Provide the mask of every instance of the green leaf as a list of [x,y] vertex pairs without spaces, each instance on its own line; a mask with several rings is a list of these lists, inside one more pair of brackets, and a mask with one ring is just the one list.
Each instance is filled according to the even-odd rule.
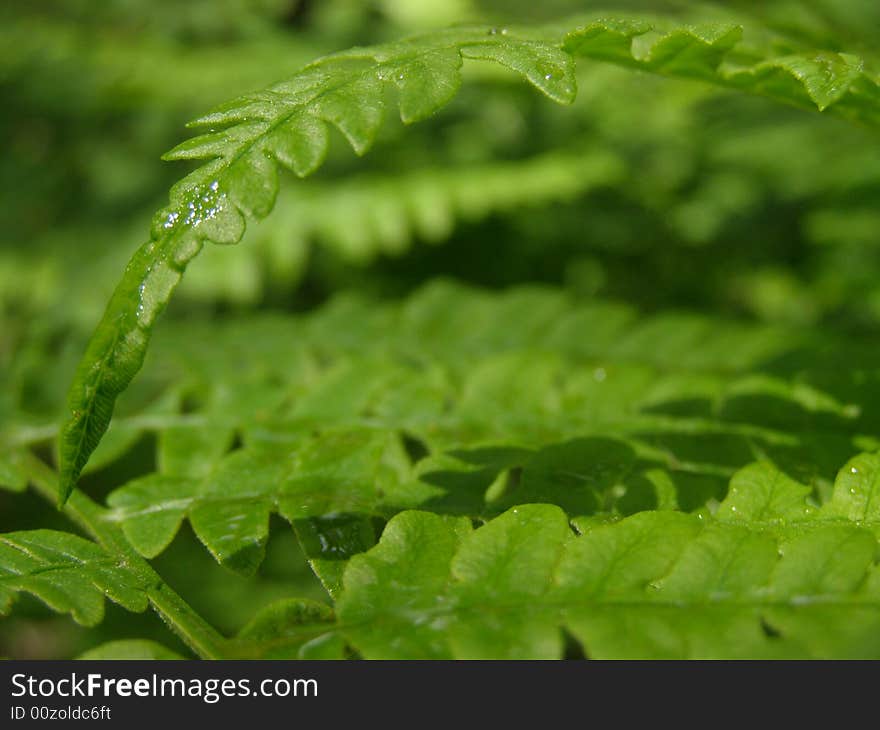
[[492,41],[484,41],[478,44],[467,45],[462,48],[462,57],[494,61],[524,76],[528,81],[554,101],[567,105],[574,101],[577,89],[573,63],[570,57],[559,49],[547,43],[524,40],[522,41],[512,39],[507,43],[499,43]]
[[[154,557],[168,546],[185,518],[218,561],[231,569],[251,574],[262,560],[271,512],[293,523],[312,565],[332,596],[337,594],[345,559],[373,545],[373,521],[412,507],[478,519],[489,519],[520,503],[555,503],[572,518],[625,516],[651,509],[707,510],[726,520],[768,521],[803,518],[825,501],[840,464],[860,452],[860,438],[876,421],[870,406],[858,413],[846,400],[857,391],[861,370],[822,361],[838,345],[795,330],[737,325],[718,319],[662,315],[639,318],[621,306],[600,303],[576,304],[556,291],[522,287],[498,295],[437,281],[398,304],[377,304],[346,296],[304,317],[249,319],[236,324],[171,327],[155,354],[155,373],[175,365],[202,400],[184,413],[167,412],[151,420],[158,433],[158,472],[134,479],[111,493],[109,517],[143,556]],[[806,363],[758,376],[764,362],[779,362],[806,351]],[[227,454],[232,433],[239,433],[240,447]],[[115,421],[126,429],[141,416]],[[234,347],[244,337],[250,343],[247,352]]]
[[823,508],[828,515],[838,515],[854,521],[875,522],[880,520],[880,453],[865,453],[852,458],[838,473],[830,502]]
[[410,466],[394,433],[362,429],[327,433],[292,447],[285,445],[237,451],[219,461],[201,480],[156,474],[137,479],[113,493],[108,500],[113,521],[120,523],[127,538],[140,553],[151,558],[165,549],[176,533],[184,517],[188,517],[195,533],[221,564],[240,573],[252,574],[263,560],[268,533],[270,512],[277,512],[297,526],[309,546],[307,554],[330,571],[321,577],[333,586],[332,563],[348,556],[351,544],[368,547],[373,543],[356,520],[353,534],[344,525],[318,519],[343,514],[377,514],[384,499],[393,505],[407,505],[407,489],[401,489]]
[[843,117],[876,126],[880,121],[880,80],[866,69],[863,59],[850,54],[826,52],[779,55],[763,52],[740,43],[742,32],[740,27],[722,23],[696,26],[676,26],[670,22],[610,21],[600,20],[586,24],[566,35],[564,49],[576,56],[594,58],[666,75],[696,78],[807,108],[830,111]]
[[541,611],[510,613],[506,608],[511,604],[540,603],[547,590],[566,541],[572,535],[565,515],[557,506],[527,506],[514,508],[477,531],[462,543],[451,564],[453,587],[450,598],[463,612],[448,627],[450,649],[455,657],[476,659],[491,656],[504,656],[508,658],[554,658],[562,653],[562,642],[552,617]]
[[333,634],[332,629],[334,614],[330,607],[317,602],[300,599],[286,599],[272,604],[260,611],[239,633],[237,637],[241,652],[250,658],[273,659],[344,659],[344,645],[340,637]]
[[332,598],[337,598],[342,588],[342,577],[348,560],[355,555],[364,552],[376,544],[375,530],[369,518],[353,515],[346,515],[297,520],[294,525],[298,540],[314,572]]
[[772,465],[765,462],[753,464],[739,471],[733,476],[727,496],[720,506],[716,515],[719,519],[740,520],[751,522],[759,522],[769,519],[794,520],[802,519],[815,511],[806,501],[811,492],[810,488],[800,484]]
[[[340,621],[353,627],[345,634],[367,658],[444,658],[449,654],[444,644],[442,630],[431,617],[442,598],[451,579],[451,562],[462,540],[470,531],[470,522],[461,518],[446,518],[428,513],[402,513],[389,523],[378,545],[364,555],[352,558],[344,575],[344,592],[338,602],[337,609]],[[413,617],[423,617],[423,621],[413,622]]]
[[[674,512],[646,512],[615,523],[591,526],[575,537],[558,507],[522,504],[472,532],[430,513],[406,512],[392,519],[376,547],[350,561],[338,607],[340,633],[367,658],[560,658],[563,650],[562,629],[578,640],[590,658],[654,658],[837,657],[874,656],[879,647],[871,639],[880,627],[880,594],[869,578],[877,572],[877,541],[872,532],[853,524],[833,524],[814,516],[769,530],[742,520],[730,522]],[[783,503],[781,513],[770,508],[764,515],[780,518],[790,508]],[[819,621],[829,622],[825,630],[815,630]]]
[[132,639],[111,641],[84,652],[78,658],[82,660],[180,660],[184,658],[178,654],[155,642],[147,640]]
[[399,104],[401,120],[407,125],[425,119],[447,104],[457,93],[461,83],[460,70],[462,63],[462,55],[454,49],[439,49],[416,62],[405,65],[397,72],[391,71],[393,80],[399,91]]
[[307,177],[320,167],[326,156],[329,142],[326,125],[306,113],[292,116],[290,120],[278,126],[267,138],[267,149],[279,162],[300,177]]
[[63,503],[108,426],[116,399],[140,369],[155,321],[178,284],[189,261],[200,252],[204,242],[237,243],[243,235],[246,217],[261,218],[273,208],[278,186],[276,161],[303,175],[316,169],[326,153],[326,122],[336,126],[360,155],[374,142],[381,121],[386,83],[399,89],[398,105],[404,122],[422,118],[449,101],[459,84],[458,65],[461,58],[489,60],[515,71],[556,102],[570,103],[576,92],[573,56],[593,57],[668,75],[694,77],[834,113],[871,124],[880,123],[880,84],[856,56],[830,53],[775,56],[740,48],[740,28],[728,24],[656,27],[647,23],[599,19],[568,33],[561,44],[556,30],[461,27],[399,42],[332,55],[313,63],[285,82],[223,104],[195,123],[212,126],[212,131],[171,151],[170,158],[213,158],[172,188],[169,205],[155,217],[151,240],[135,254],[116,290],[79,366],[68,395],[68,417],[61,434],[59,499]]
[[0,537],[0,611],[7,613],[16,594],[20,592],[31,593],[57,612],[68,613],[80,624],[91,626],[100,622],[104,613],[104,597],[108,598],[130,611],[141,612],[147,608],[148,601],[141,578],[116,557],[90,541],[66,533],[47,530],[7,533]]
[[[178,147],[169,154],[170,159],[204,157],[214,158],[172,188],[169,206],[155,216],[151,239],[135,254],[112,297],[73,380],[68,397],[68,418],[61,433],[59,501],[65,502],[90,456],[108,427],[116,399],[140,369],[155,320],[168,301],[186,267],[206,242],[237,244],[244,232],[244,217],[263,218],[273,207],[278,185],[275,160],[303,175],[315,170],[324,156],[326,144],[323,122],[333,123],[344,135],[358,154],[364,154],[375,139],[382,118],[384,83],[397,84],[411,73],[425,88],[425,67],[436,61],[442,81],[429,85],[433,94],[430,109],[448,100],[457,86],[450,81],[449,52],[464,56],[466,49],[480,58],[491,58],[516,70],[554,99],[569,101],[574,92],[571,60],[551,44],[503,37],[484,37],[485,30],[463,28],[407,41],[328,57],[305,68],[300,74],[263,92],[228,102],[195,123],[229,127]],[[426,111],[413,105],[411,87],[405,84],[401,97],[401,114],[411,120]]]

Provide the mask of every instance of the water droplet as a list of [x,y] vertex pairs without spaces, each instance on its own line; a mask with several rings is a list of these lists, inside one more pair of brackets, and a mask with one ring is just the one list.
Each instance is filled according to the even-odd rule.
[[174,212],[169,214],[164,223],[163,226],[166,230],[172,228],[175,224],[179,216],[178,212]]
[[851,467],[850,471],[851,471],[852,474],[858,474],[859,472],[857,467]]
[[606,380],[607,376],[606,369],[599,367],[594,370],[593,375],[594,379],[598,382],[602,382]]

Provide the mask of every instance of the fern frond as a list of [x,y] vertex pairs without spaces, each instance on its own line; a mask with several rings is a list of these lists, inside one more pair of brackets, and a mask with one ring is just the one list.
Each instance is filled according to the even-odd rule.
[[[715,517],[649,511],[608,525],[569,520],[556,506],[521,505],[473,531],[469,522],[421,512],[406,512],[391,520],[377,547],[350,560],[337,609],[340,633],[366,658],[559,658],[563,651],[562,627],[576,638],[590,658],[650,658],[877,657],[880,651],[876,638],[880,623],[880,567],[877,563],[877,511],[868,522],[839,521],[823,511],[812,511],[803,498],[808,490],[761,463],[743,471]],[[840,481],[835,491],[849,488]]]
[[344,659],[346,654],[344,641],[341,636],[326,633],[334,621],[334,611],[326,604],[300,599],[284,599],[268,606],[256,614],[253,618],[238,634],[237,640],[241,654],[249,658],[272,659],[290,659],[300,657],[312,659]]
[[151,240],[136,253],[112,297],[73,380],[68,399],[69,417],[61,436],[60,500],[64,502],[110,421],[115,401],[141,367],[155,320],[205,241],[236,243],[244,233],[245,217],[263,218],[272,209],[277,192],[277,163],[304,177],[319,167],[327,150],[328,124],[338,128],[358,154],[364,154],[373,142],[383,117],[385,87],[397,88],[400,116],[406,124],[427,117],[449,101],[459,87],[462,58],[490,60],[517,72],[553,100],[569,104],[575,95],[573,55],[590,56],[658,72],[707,80],[842,114],[876,124],[880,99],[877,82],[855,57],[831,54],[804,58],[770,58],[745,67],[721,66],[739,39],[739,29],[730,26],[686,27],[651,36],[651,24],[606,19],[588,24],[560,39],[558,31],[459,28],[378,47],[357,49],[320,60],[285,82],[225,104],[194,123],[212,129],[172,150],[168,159],[212,159],[172,188],[170,204],[155,217]]
[[115,399],[140,369],[155,318],[166,304],[190,260],[198,253],[206,239],[219,243],[236,243],[244,233],[244,216],[263,217],[272,209],[277,191],[277,163],[305,177],[322,163],[328,143],[328,123],[338,128],[359,155],[367,152],[383,119],[385,85],[396,86],[401,119],[408,124],[430,115],[450,100],[460,84],[459,70],[463,58],[492,60],[519,73],[555,101],[571,102],[576,92],[572,60],[554,44],[543,40],[464,28],[374,49],[358,49],[318,61],[290,80],[265,91],[230,102],[194,123],[225,129],[192,139],[169,153],[169,159],[215,158],[172,188],[170,205],[156,216],[151,241],[136,252],[110,302],[73,382],[69,398],[71,416],[62,434],[60,500],[66,500],[88,458],[110,422]]
[[67,533],[47,530],[0,534],[0,612],[7,614],[17,593],[27,592],[40,599],[56,612],[69,613],[78,623],[89,626],[99,623],[103,617],[105,596],[130,611],[143,612],[149,605],[145,586],[138,575],[127,569],[117,556],[106,551],[95,543]]
[[[666,314],[640,318],[625,307],[604,303],[577,305],[556,291],[527,288],[494,294],[437,281],[400,304],[379,305],[357,298],[342,298],[306,317],[257,319],[206,329],[170,326],[147,373],[168,372],[174,385],[163,398],[172,407],[116,419],[109,434],[119,443],[131,443],[150,431],[156,435],[158,472],[135,479],[110,494],[110,516],[140,553],[153,558],[170,543],[185,518],[219,563],[252,574],[262,560],[272,512],[291,521],[328,591],[338,592],[340,557],[372,545],[371,517],[386,518],[411,507],[486,520],[521,502],[551,502],[572,515],[628,515],[647,509],[705,509],[726,497],[730,475],[758,457],[773,461],[825,498],[841,463],[867,448],[863,435],[877,431],[878,415],[872,404],[878,350],[869,347],[845,364],[832,356],[843,349],[832,340],[797,330],[739,325],[712,318]],[[236,347],[246,336],[248,351]],[[228,452],[237,434],[240,447]]]
[[801,107],[822,110],[831,109],[837,115],[872,126],[880,125],[880,79],[866,69],[863,59],[851,54],[822,51],[769,57],[739,45],[742,35],[742,27],[730,24],[675,27],[668,23],[655,23],[636,20],[601,20],[586,24],[566,36],[563,47],[574,55],[602,60],[664,75],[694,78],[764,96]]

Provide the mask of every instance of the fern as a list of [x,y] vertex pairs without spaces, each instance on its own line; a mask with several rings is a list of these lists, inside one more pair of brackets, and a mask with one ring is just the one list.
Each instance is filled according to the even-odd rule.
[[[644,512],[618,521],[568,517],[555,505],[526,504],[515,507],[475,530],[470,520],[414,510],[393,517],[376,546],[350,559],[343,572],[335,610],[297,600],[270,606],[226,644],[227,656],[341,657],[347,645],[366,658],[558,658],[563,653],[562,628],[576,638],[589,656],[600,658],[640,658],[874,656],[880,611],[876,558],[880,505],[877,455],[865,453],[847,464],[838,475],[831,499],[819,508],[809,502],[810,490],[766,463],[753,463],[734,475],[728,495],[713,515],[668,511]],[[7,577],[2,586],[32,591],[58,610],[70,610],[81,622],[99,619],[102,591],[133,611],[146,606],[143,589],[87,541],[58,533],[40,532],[5,535],[2,542],[16,557],[3,557]],[[153,647],[118,645],[111,656],[157,655]]]
[[[780,328],[742,327],[698,317],[664,316],[640,319],[621,305],[576,305],[554,292],[526,288],[499,296],[437,282],[401,304],[382,308],[368,302],[342,299],[300,321],[247,319],[241,327],[169,330],[147,373],[169,372],[168,388],[151,408],[116,420],[109,434],[112,447],[92,468],[100,467],[130,448],[147,430],[156,433],[157,472],[134,480],[110,494],[108,520],[120,525],[130,543],[144,556],[153,558],[167,548],[185,518],[219,563],[238,572],[253,573],[262,561],[273,511],[293,524],[305,544],[316,530],[326,542],[335,530],[352,534],[357,545],[370,547],[373,533],[358,520],[324,520],[329,514],[385,518],[412,507],[488,520],[516,504],[549,500],[573,515],[628,515],[646,509],[704,509],[725,497],[729,476],[758,456],[774,459],[806,481],[818,495],[825,495],[841,462],[859,452],[862,434],[876,429],[876,413],[846,399],[866,387],[859,370],[822,362],[816,353],[836,350],[834,343]],[[787,360],[807,348],[809,368],[764,365]],[[202,406],[181,413],[181,397],[196,398]],[[320,561],[319,537],[306,552]],[[251,346],[246,354],[234,349],[245,335]],[[226,453],[236,434],[241,447]]]
[[735,53],[742,34],[742,27],[721,24],[664,30],[640,21],[598,21],[566,35],[564,48],[575,55],[610,61],[656,73],[697,78],[767,96],[784,102],[822,111],[831,108],[841,116],[874,126],[880,121],[877,115],[880,90],[877,77],[865,69],[865,61],[857,56],[837,53],[797,54],[769,58],[750,56],[748,51]]
[[715,520],[677,513],[644,513],[608,526],[573,523],[581,535],[573,538],[567,518],[556,506],[521,505],[473,532],[468,521],[448,521],[429,513],[405,513],[391,522],[377,548],[350,561],[338,610],[340,630],[369,658],[559,658],[564,648],[560,628],[565,627],[594,658],[673,658],[874,655],[880,613],[877,590],[876,537],[870,526],[806,517],[803,488],[757,467],[738,479],[762,490],[739,501],[734,494],[722,504]]
[[[309,67],[288,82],[226,104],[194,123],[224,129],[196,137],[169,152],[168,159],[216,158],[173,187],[170,206],[156,215],[151,238],[132,259],[92,340],[68,397],[71,416],[62,436],[60,500],[65,500],[110,421],[115,400],[140,368],[155,319],[177,285],[188,262],[199,252],[205,239],[220,243],[236,243],[244,233],[244,215],[261,218],[271,210],[277,191],[276,160],[303,177],[316,170],[326,153],[328,122],[338,127],[358,154],[366,153],[382,121],[382,86],[392,84],[398,89],[401,120],[408,124],[428,116],[449,101],[458,87],[461,58],[492,60],[517,71],[554,101],[570,103],[576,94],[572,58],[552,42],[496,28],[454,30],[388,46],[332,56]],[[819,110],[828,108],[869,121],[878,99],[877,83],[855,58],[808,60],[776,59],[742,70],[718,75],[719,64],[740,37],[737,28],[721,27],[704,32],[693,28],[674,30],[655,40],[639,63],[647,69],[717,81],[799,103],[805,95]],[[633,38],[647,34],[650,24],[600,20],[567,35],[563,47],[574,53],[633,63]]]
[[[715,23],[589,16],[547,27],[463,26],[326,56],[279,83],[221,105],[192,123],[203,131],[165,156],[201,164],[175,186],[112,297],[69,389],[66,415],[57,413],[89,307],[63,279],[72,251],[94,260],[93,281],[114,259],[100,239],[125,233],[111,213],[103,231],[91,226],[91,209],[25,255],[3,252],[7,291],[0,312],[0,502],[10,531],[0,535],[0,614],[0,644],[20,621],[60,612],[90,631],[61,652],[90,659],[249,658],[779,658],[880,656],[880,415],[880,351],[858,317],[870,311],[876,159],[871,144],[880,102],[869,42],[849,55],[831,30],[773,20],[774,34],[718,9]],[[71,97],[96,94],[82,118],[151,101],[188,107],[187,88],[168,89],[145,69],[124,83],[124,103],[107,84],[104,54],[135,70],[156,52],[151,36],[129,48],[109,35],[80,60],[78,33],[23,15],[32,34],[19,40],[13,24],[0,63],[46,111],[64,105],[33,82],[46,72],[15,52],[51,41],[55,68],[70,67]],[[275,206],[279,211],[236,256],[218,247],[189,294],[212,304],[221,298],[307,309],[301,314],[183,310],[148,349],[157,318],[205,242],[234,244]],[[502,257],[466,260],[478,287],[436,278],[412,291],[427,262],[454,261],[480,237],[502,240],[527,275],[510,274]],[[306,178],[324,164],[335,128],[360,157],[376,144],[383,152],[358,176],[334,155],[323,179],[279,192],[280,167]],[[356,282],[305,263],[312,241],[344,260],[372,264]],[[410,132],[381,126],[392,99],[404,126],[428,119],[453,100],[464,80],[477,81],[448,116]],[[179,642],[130,614],[122,632],[104,617],[106,599],[131,614],[155,612]],[[28,147],[11,127],[11,164],[64,148],[64,137]],[[205,71],[210,51],[179,55],[159,53],[186,80]],[[579,109],[556,113],[506,81],[518,76],[561,105],[586,95]],[[840,118],[832,123],[730,93],[740,91]],[[269,67],[255,55],[237,78],[260,84]],[[818,323],[831,307],[838,318],[828,331],[766,321]],[[432,9],[410,13],[389,4],[384,12],[414,26]],[[61,516],[35,511],[27,489],[61,508]],[[292,302],[266,283],[306,283]],[[625,83],[627,69],[679,79]],[[743,323],[727,316],[731,302],[765,321]],[[410,243],[448,239],[451,245],[437,256]],[[246,46],[272,56],[281,36]],[[494,291],[483,287],[524,279],[535,283]],[[802,262],[810,243],[832,244]],[[633,307],[614,300],[637,288]],[[472,75],[464,60],[490,61]],[[26,241],[31,221],[9,233]],[[228,75],[220,68],[201,94]],[[95,179],[112,179],[93,159]],[[84,220],[92,243],[80,249]]]
[[305,69],[295,78],[261,93],[232,102],[195,122],[202,125],[228,127],[222,132],[211,132],[181,145],[167,155],[171,159],[218,157],[183,180],[171,192],[171,205],[157,215],[152,238],[132,259],[91,344],[75,380],[70,397],[72,417],[63,434],[61,500],[66,499],[88,457],[108,425],[116,397],[140,368],[154,320],[176,287],[188,262],[197,254],[205,238],[220,243],[236,243],[245,232],[242,214],[262,218],[271,210],[277,190],[276,159],[302,177],[316,170],[326,154],[328,122],[336,125],[359,155],[367,151],[382,120],[384,84],[397,86],[401,119],[409,124],[431,114],[448,101],[458,88],[461,57],[492,60],[516,70],[555,101],[571,102],[575,89],[571,60],[551,43],[477,30],[461,30],[387,47],[332,56]]
[[88,541],[66,533],[43,530],[5,534],[0,542],[2,570],[0,581],[0,605],[7,611],[16,592],[27,591],[42,599],[55,611],[70,613],[80,624],[91,625],[98,623],[103,617],[103,599],[105,594],[130,611],[144,611],[148,605],[143,586],[136,577],[117,565],[116,557]]

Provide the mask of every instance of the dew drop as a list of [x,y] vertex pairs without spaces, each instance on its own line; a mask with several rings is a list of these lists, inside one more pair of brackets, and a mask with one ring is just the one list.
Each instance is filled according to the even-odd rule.
[[179,216],[177,212],[170,213],[163,224],[163,228],[168,229],[172,228],[175,224]]

